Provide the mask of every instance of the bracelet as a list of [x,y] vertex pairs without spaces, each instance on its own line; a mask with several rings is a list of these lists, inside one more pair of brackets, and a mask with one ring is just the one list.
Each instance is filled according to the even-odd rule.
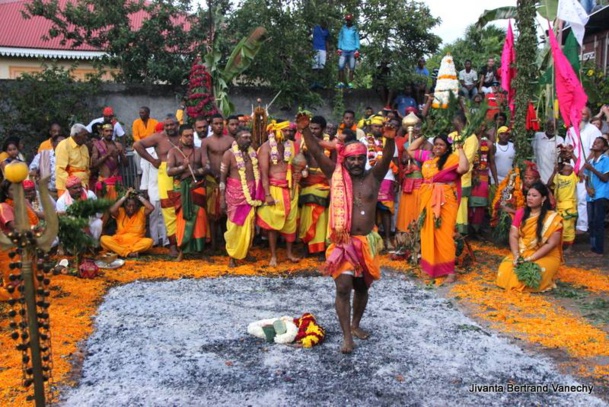
[[226,189],[226,184],[224,182],[220,182],[219,185],[219,190],[221,191],[225,191]]

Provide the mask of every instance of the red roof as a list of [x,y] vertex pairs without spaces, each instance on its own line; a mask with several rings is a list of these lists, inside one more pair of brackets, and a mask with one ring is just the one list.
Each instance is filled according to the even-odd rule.
[[[0,0],[0,16],[2,16],[2,22],[0,25],[0,47],[44,49],[70,51],[95,51],[99,52],[100,50],[89,45],[83,44],[77,47],[73,47],[68,40],[65,46],[61,44],[61,36],[47,40],[43,39],[44,35],[48,37],[49,31],[52,26],[52,22],[42,17],[33,17],[29,19],[24,19],[22,15],[22,11],[26,11],[25,6],[30,0]],[[137,30],[141,27],[142,23],[149,14],[144,11],[139,11],[130,16],[132,27]],[[68,2],[74,2],[77,0],[58,0],[59,7],[63,9]],[[184,28],[190,28],[187,21]]]

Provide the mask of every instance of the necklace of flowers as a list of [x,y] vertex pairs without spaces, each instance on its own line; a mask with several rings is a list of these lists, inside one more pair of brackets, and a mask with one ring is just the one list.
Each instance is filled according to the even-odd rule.
[[[270,148],[271,146],[271,152],[270,154],[272,163],[275,165],[279,162],[279,157],[277,141],[273,132],[271,132],[268,137]],[[292,155],[292,145],[290,140],[286,140],[284,144],[284,162],[290,162]]]
[[370,165],[373,167],[378,159],[382,158],[383,145],[382,141],[375,138],[373,134],[368,134],[366,137],[368,148],[368,156]]
[[[262,205],[262,201],[253,199],[247,183],[246,168],[245,162],[243,157],[243,153],[240,149],[236,141],[232,142],[232,151],[235,157],[240,178],[240,180],[244,195],[248,204],[253,207],[257,207]],[[248,149],[248,154],[251,160],[254,174],[255,188],[259,185],[259,180],[260,176],[259,173],[257,156],[255,150],[250,146]]]

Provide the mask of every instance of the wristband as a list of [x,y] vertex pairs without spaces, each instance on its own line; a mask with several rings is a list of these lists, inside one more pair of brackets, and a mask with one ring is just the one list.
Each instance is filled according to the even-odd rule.
[[219,185],[219,190],[221,191],[225,191],[226,189],[226,184],[224,182],[220,182]]

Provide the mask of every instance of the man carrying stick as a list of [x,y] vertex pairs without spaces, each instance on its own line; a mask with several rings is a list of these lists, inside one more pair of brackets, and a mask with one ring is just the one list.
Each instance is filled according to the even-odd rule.
[[[343,334],[342,353],[351,353],[354,347],[353,336],[366,340],[370,334],[360,328],[360,322],[368,302],[368,289],[373,281],[380,278],[380,267],[378,255],[383,246],[382,239],[375,230],[375,219],[377,199],[381,183],[389,169],[394,154],[396,129],[391,125],[385,126],[383,134],[386,139],[382,157],[370,170],[366,171],[367,149],[364,144],[356,141],[337,145],[338,155],[336,164],[325,154],[318,141],[309,130],[309,118],[300,114],[297,119],[299,128],[302,132],[307,148],[331,183],[330,220],[330,236],[331,244],[326,252],[325,272],[334,278],[336,286],[335,308]],[[354,291],[352,320],[350,302],[352,289]]]

